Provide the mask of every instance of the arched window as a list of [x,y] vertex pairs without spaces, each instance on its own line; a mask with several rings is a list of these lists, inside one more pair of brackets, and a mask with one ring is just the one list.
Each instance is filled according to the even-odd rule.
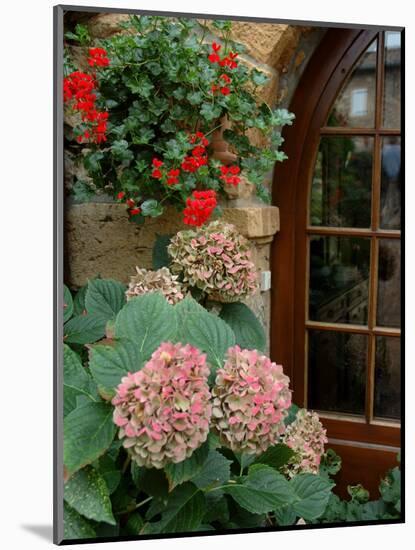
[[291,107],[297,118],[294,125],[285,132],[288,161],[276,170],[274,185],[274,203],[280,208],[281,230],[273,245],[273,286],[271,342],[273,359],[282,363],[292,379],[294,402],[318,411],[328,429],[330,444],[343,458],[342,484],[364,482],[374,491],[380,478],[395,461],[400,446],[401,380],[400,350],[401,178],[401,31],[382,32],[333,29],[328,32],[311,60],[297,89]]

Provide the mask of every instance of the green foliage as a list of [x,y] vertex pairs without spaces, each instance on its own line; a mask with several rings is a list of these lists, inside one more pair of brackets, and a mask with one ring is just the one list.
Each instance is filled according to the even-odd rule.
[[164,468],[169,484],[170,491],[178,485],[186,481],[191,480],[200,473],[208,457],[209,451],[209,446],[207,442],[200,447],[187,459],[177,464],[171,463]]
[[142,355],[136,342],[123,339],[106,344],[97,344],[92,347],[90,351],[90,361],[89,365],[91,373],[98,387],[100,395],[105,399],[109,399],[113,397],[115,393],[115,389],[121,381],[121,378],[129,372],[135,372],[141,369],[143,365]]
[[112,513],[110,497],[108,488],[104,479],[94,468],[88,466],[75,473],[69,481],[65,484],[64,491],[64,500],[77,512],[86,518],[94,520],[98,522],[104,522],[115,525],[116,522]]
[[91,463],[101,456],[109,447],[115,435],[116,429],[112,419],[112,408],[104,403],[88,402],[73,410],[64,418],[64,464],[69,476],[81,468]]
[[66,343],[79,344],[87,344],[95,342],[104,337],[106,322],[102,317],[91,315],[79,315],[73,317],[64,324],[64,339]]
[[157,270],[163,267],[169,267],[171,260],[167,250],[167,248],[170,243],[171,235],[157,235],[153,248],[152,257],[153,270]]
[[149,359],[154,350],[159,346],[161,342],[171,340],[177,332],[177,322],[174,308],[166,300],[163,295],[156,293],[152,293],[133,298],[126,304],[116,317],[115,326],[115,337],[118,339],[122,338],[129,339],[137,345],[138,349],[144,360]]
[[64,417],[66,415],[76,408],[77,400],[77,396],[84,396],[89,400],[93,402],[97,400],[97,392],[96,387],[91,377],[87,371],[83,366],[79,357],[69,346],[64,345],[63,353],[64,365],[64,386],[63,390],[64,394]]
[[65,322],[70,319],[73,313],[74,306],[72,296],[70,291],[66,285],[64,285],[64,306],[63,321]]
[[[110,36],[99,44],[107,50],[110,66],[97,70],[98,91],[97,108],[109,111],[107,139],[105,147],[87,143],[88,153],[83,156],[85,169],[97,193],[112,191],[115,197],[122,190],[141,207],[141,214],[132,217],[135,222],[142,223],[145,217],[159,216],[167,203],[182,207],[197,183],[202,188],[211,188],[223,193],[223,187],[216,161],[212,159],[199,171],[197,181],[193,173],[182,171],[178,185],[169,185],[165,179],[154,184],[152,158],[162,158],[166,169],[178,168],[193,145],[189,142],[188,135],[200,130],[210,138],[225,117],[232,123],[232,139],[228,139],[237,153],[237,163],[257,185],[259,197],[267,198],[267,193],[261,182],[276,162],[286,157],[278,150],[282,142],[279,128],[292,122],[293,116],[284,109],[274,110],[258,99],[262,87],[267,84],[268,78],[261,70],[250,68],[244,59],[237,59],[237,66],[231,69],[209,61],[212,46],[202,38],[206,35],[206,22],[154,16],[132,17],[122,25],[128,32]],[[231,21],[219,25],[214,21],[214,40],[222,41],[221,57],[226,57],[232,52],[242,53],[243,47],[231,39]],[[78,26],[65,34],[67,41],[85,46],[90,40],[84,27]],[[224,73],[231,79],[229,96],[212,92],[212,84],[219,84]],[[256,147],[251,144],[248,131],[254,127],[263,135],[264,147]],[[65,74],[70,73],[74,68],[67,49],[65,60]],[[79,144],[68,141],[75,154],[79,154]],[[75,193],[82,197],[85,188],[80,191],[73,185]],[[86,200],[92,186],[85,186]]]
[[64,503],[64,539],[67,540],[79,539],[88,538],[96,538],[96,532],[92,525],[84,518],[77,512],[66,503]]
[[[259,347],[258,321],[246,307],[239,303],[223,309],[220,316],[208,311],[194,299],[189,296],[172,307],[161,294],[154,293],[140,296],[124,304],[124,287],[115,281],[95,279],[76,294],[73,303],[74,316],[67,321],[66,326],[79,318],[88,318],[113,323],[111,334],[103,341],[88,345],[87,353],[81,343],[64,343],[64,448],[65,484],[64,505],[65,539],[187,532],[255,527],[294,525],[301,517],[308,523],[336,523],[348,521],[370,521],[374,519],[392,519],[400,517],[400,471],[396,467],[382,480],[380,488],[381,498],[370,502],[368,493],[360,484],[349,488],[350,499],[344,502],[332,492],[334,485],[331,479],[340,470],[341,460],[330,448],[322,458],[319,474],[301,473],[289,478],[284,475],[284,467],[292,457],[293,451],[282,443],[274,445],[259,455],[236,454],[221,445],[217,435],[211,433],[205,443],[195,450],[189,458],[178,464],[170,463],[162,469],[148,469],[131,462],[127,451],[115,437],[117,429],[113,421],[113,406],[107,402],[114,396],[116,387],[127,373],[139,371],[163,341],[190,343],[206,353],[212,368],[211,382],[217,369],[223,366],[227,348],[235,344]],[[285,421],[288,426],[295,418],[299,407],[292,405]],[[90,341],[80,330],[77,342]]]
[[88,314],[103,318],[106,321],[114,319],[117,314],[126,302],[125,293],[125,286],[115,280],[107,279],[96,279],[89,282],[85,297],[85,306]]
[[260,351],[264,351],[266,346],[266,339],[265,332],[262,325],[250,308],[242,303],[229,303],[223,305],[219,316],[231,327],[235,335],[236,343],[243,349],[256,349]]

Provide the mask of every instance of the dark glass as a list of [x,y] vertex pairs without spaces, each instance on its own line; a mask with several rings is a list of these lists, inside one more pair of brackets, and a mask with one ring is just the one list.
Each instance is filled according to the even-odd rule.
[[401,305],[401,244],[400,240],[390,239],[380,239],[379,244],[378,288],[377,307],[377,323],[380,326],[395,327],[400,327]]
[[370,257],[370,239],[338,236],[312,236],[310,240],[310,273],[309,316],[310,320],[337,323],[367,324],[368,300],[368,284]]
[[380,223],[381,228],[386,229],[400,229],[401,223],[401,142],[400,137],[391,136],[382,138],[382,159],[381,182],[381,200]]
[[375,40],[366,50],[353,70],[350,76],[337,97],[336,101],[329,116],[327,126],[373,128],[375,120],[376,77],[377,43]]
[[327,331],[318,331],[310,330],[309,334],[308,381],[308,406],[312,409],[345,413],[364,414],[365,402],[367,346],[367,336],[356,334]]
[[376,344],[375,388],[374,405],[374,416],[389,419],[400,419],[401,396],[400,387],[401,383],[400,338],[396,337],[376,337]]
[[352,227],[369,228],[371,221],[371,194],[373,151],[373,137],[359,137],[337,136],[321,138],[313,176],[311,195],[310,223],[315,226]]
[[400,125],[401,111],[401,32],[389,31],[385,33],[385,67],[383,105],[383,126],[387,128],[393,128],[398,129],[402,126]]

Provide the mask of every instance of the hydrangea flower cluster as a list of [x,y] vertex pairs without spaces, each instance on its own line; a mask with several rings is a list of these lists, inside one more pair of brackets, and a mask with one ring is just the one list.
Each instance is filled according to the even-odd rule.
[[126,292],[127,301],[136,296],[154,292],[161,292],[169,303],[173,305],[184,299],[184,288],[178,280],[178,275],[172,275],[167,267],[163,267],[156,271],[147,270],[143,268],[136,267],[136,274],[131,277],[128,288]]
[[317,413],[305,409],[301,409],[297,412],[296,419],[287,428],[282,440],[285,444],[295,451],[295,456],[284,466],[284,472],[289,478],[299,473],[318,473],[321,458],[324,453],[324,446],[328,441],[326,435],[326,431],[321,422]]
[[161,468],[170,463],[178,463],[189,457],[207,439],[211,414],[210,395],[207,380],[209,369],[206,363],[206,355],[190,345],[173,344],[168,341],[160,345],[141,371],[124,376],[111,403],[115,406],[113,417],[114,422],[119,428],[119,436],[132,458],[139,466]]
[[233,225],[218,221],[214,221],[204,227],[197,230],[180,231],[172,238],[168,251],[173,260],[170,266],[171,271],[176,274],[181,273],[186,284],[200,289],[207,293],[212,299],[223,302],[230,302],[237,301],[255,292],[257,288],[257,274],[254,264],[251,260],[249,242],[239,234]]
[[289,388],[289,379],[283,372],[282,366],[274,363],[267,357],[254,350],[242,350],[238,345],[228,349],[226,361],[223,368],[218,370],[213,390],[212,425],[218,434],[223,445],[230,447],[233,451],[256,455],[266,451],[268,447],[277,443],[285,429],[284,419],[291,404],[291,392]]

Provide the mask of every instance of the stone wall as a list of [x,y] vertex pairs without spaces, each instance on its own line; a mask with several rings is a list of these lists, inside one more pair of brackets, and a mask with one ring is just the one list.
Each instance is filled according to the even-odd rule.
[[[160,218],[148,219],[142,227],[129,222],[124,206],[105,202],[74,204],[67,203],[65,219],[65,281],[68,286],[76,288],[86,283],[88,279],[97,275],[116,278],[126,283],[136,266],[150,268],[153,244],[157,234],[174,233],[184,228],[178,215],[173,209],[169,210]],[[263,23],[233,22],[233,39],[245,45],[247,50],[241,57],[242,62],[255,67],[269,75],[270,81],[262,92],[262,98],[272,106],[287,105],[304,68],[322,35],[323,31],[297,26]],[[237,190],[231,189],[224,204],[224,219],[236,225],[241,233],[251,240],[254,260],[259,271],[268,271],[270,267],[270,251],[271,243],[279,228],[278,208],[265,205],[253,196],[253,186],[244,180]],[[92,38],[105,38],[119,31],[119,23],[126,19],[126,15],[112,14],[82,15],[77,19],[77,13],[71,13],[70,18],[87,24]],[[251,298],[248,303],[262,320],[269,334],[270,310],[270,291],[266,290]],[[69,182],[76,165],[68,155],[65,164],[65,180]],[[260,146],[262,139],[254,134],[250,137]]]

